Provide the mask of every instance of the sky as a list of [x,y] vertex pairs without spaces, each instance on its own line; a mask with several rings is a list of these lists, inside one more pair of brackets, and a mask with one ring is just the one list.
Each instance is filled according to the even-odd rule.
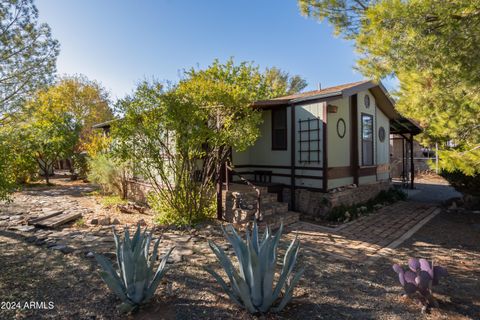
[[352,43],[334,36],[332,26],[301,15],[295,0],[137,0],[36,0],[40,21],[48,23],[52,30],[53,37],[60,41],[61,48],[57,63],[58,75],[82,74],[93,80],[99,81],[111,94],[112,99],[121,98],[133,91],[137,83],[143,80],[178,81],[182,70],[194,67],[205,68],[216,58],[223,62],[232,56],[236,62],[252,61],[262,69],[275,66],[292,74],[298,74],[308,82],[307,90],[315,90],[320,82],[322,88],[360,80],[364,77],[353,69],[356,57]]

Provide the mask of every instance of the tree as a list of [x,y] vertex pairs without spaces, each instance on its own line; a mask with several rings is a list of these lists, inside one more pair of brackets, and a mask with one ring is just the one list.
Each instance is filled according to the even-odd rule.
[[49,183],[49,176],[54,164],[57,160],[71,156],[74,145],[77,143],[80,129],[77,123],[74,122],[72,115],[66,112],[59,112],[53,109],[48,105],[41,105],[28,114],[28,118],[22,125],[22,129],[27,134],[26,141],[26,146],[24,153],[36,160],[48,185]]
[[479,176],[480,170],[480,78],[480,1],[476,0],[438,1],[434,0],[411,0],[407,1],[395,0],[374,1],[360,0],[334,1],[323,0],[298,0],[303,14],[327,20],[334,25],[337,33],[355,41],[356,50],[360,53],[358,68],[364,75],[378,79],[393,76],[400,80],[400,87],[397,93],[397,108],[407,116],[418,120],[425,129],[422,139],[424,143],[439,142],[442,147],[440,164],[442,169],[451,172],[458,171],[470,176]]
[[0,201],[10,200],[10,194],[15,186],[15,176],[13,175],[12,164],[12,157],[13,155],[10,150],[9,146],[4,136],[0,133]]
[[295,94],[300,92],[307,87],[306,81],[298,75],[290,76],[290,74],[275,67],[265,69],[264,75],[269,86],[274,92],[273,96],[278,96]]
[[213,195],[215,183],[219,181],[222,165],[228,161],[231,149],[241,151],[252,145],[258,137],[261,114],[252,107],[253,102],[284,94],[267,76],[251,63],[235,64],[232,58],[225,63],[221,63],[217,60],[205,70],[192,69],[185,71],[183,79],[177,84],[166,89],[160,84],[141,83],[133,96],[122,100],[118,106],[124,118],[112,127],[113,147],[119,158],[129,161],[136,172],[153,186],[153,194],[150,198],[151,205],[160,212],[161,221],[168,223],[191,224],[210,215],[215,204]]
[[4,114],[18,108],[23,100],[38,89],[52,81],[55,70],[56,58],[59,51],[59,43],[52,38],[50,29],[47,24],[38,24],[38,12],[32,0],[1,0],[0,5],[0,118],[3,118]]
[[[92,127],[93,125],[113,119],[113,114],[109,104],[109,96],[105,89],[97,82],[88,80],[86,77],[77,75],[68,77],[61,78],[57,83],[38,93],[35,97],[34,102],[28,107],[49,112],[67,113],[71,116],[71,120],[79,130],[78,141],[72,146],[72,150],[67,153],[72,155],[75,172],[85,179],[88,168],[84,152],[97,138]],[[43,107],[48,105],[48,110]]]

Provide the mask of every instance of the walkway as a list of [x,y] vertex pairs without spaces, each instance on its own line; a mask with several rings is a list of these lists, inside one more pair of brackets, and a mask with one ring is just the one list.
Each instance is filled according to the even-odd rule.
[[290,226],[289,238],[299,234],[304,252],[322,255],[329,259],[345,259],[362,263],[374,257],[378,257],[389,249],[394,248],[407,239],[422,226],[440,212],[439,208],[431,204],[403,201],[383,208],[372,214],[360,218],[337,228],[329,228],[305,222],[299,222]]

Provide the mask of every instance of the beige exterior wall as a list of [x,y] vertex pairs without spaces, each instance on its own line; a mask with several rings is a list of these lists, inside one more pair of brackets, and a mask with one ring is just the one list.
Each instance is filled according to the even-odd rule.
[[[323,114],[325,105],[324,101],[319,103],[315,103],[295,106],[295,136],[296,146],[295,151],[296,167],[302,167],[302,169],[296,169],[296,175],[306,175],[310,176],[321,177],[324,173],[320,170],[308,170],[309,167],[323,167]],[[310,147],[311,150],[317,150],[319,147],[320,153],[311,153],[311,159],[314,162],[300,162],[299,149],[300,151],[300,145],[299,120],[318,119],[319,129],[313,132],[310,137],[312,139],[320,139],[320,142],[311,142]],[[318,188],[323,188],[323,183],[321,179],[296,178],[296,186]],[[311,121],[311,129],[316,129],[316,121]],[[302,148],[304,150],[308,148],[308,143],[303,143]],[[307,139],[307,134],[303,133],[302,140]],[[302,158],[306,159],[308,154],[304,152]],[[307,122],[303,124],[304,129],[308,127]]]
[[[295,106],[295,141],[296,175],[323,177],[323,171],[308,169],[310,167],[323,167],[323,132],[321,128],[326,102],[320,102]],[[262,166],[290,166],[291,152],[291,107],[287,107],[287,150],[272,150],[271,131],[271,110],[262,111],[263,123],[260,128],[260,136],[254,145],[244,152],[233,152],[233,161],[236,166],[249,165],[249,167],[235,169],[239,172],[251,172],[257,170],[267,170],[273,172],[272,182],[290,184],[290,168],[268,168]],[[362,158],[361,127],[361,113],[372,115],[374,120],[374,164],[382,168],[378,174],[359,178],[359,184],[367,184],[381,180],[388,180],[390,176],[388,171],[389,157],[389,120],[386,116],[377,106],[374,96],[368,90],[357,93],[358,102],[358,132],[359,160],[361,166]],[[327,113],[327,125],[328,167],[350,167],[351,121],[349,97],[338,99],[327,103],[338,107],[336,113]],[[317,154],[313,155],[311,163],[300,162],[299,152],[300,148],[299,120],[305,120],[310,119],[320,119],[319,142],[320,151],[317,162]],[[300,187],[323,188],[322,179],[296,178],[296,185]],[[328,183],[328,189],[344,186],[354,183],[353,176],[334,179],[330,179]],[[337,132],[337,124],[340,118],[345,122],[345,135],[341,138]],[[386,137],[384,142],[379,142],[378,131],[382,125],[385,129]],[[370,108],[365,107],[365,95],[370,96]],[[317,139],[316,132],[310,138]],[[246,175],[246,178],[253,178],[253,175]],[[254,164],[261,167],[253,167]],[[313,149],[313,142],[310,148]]]

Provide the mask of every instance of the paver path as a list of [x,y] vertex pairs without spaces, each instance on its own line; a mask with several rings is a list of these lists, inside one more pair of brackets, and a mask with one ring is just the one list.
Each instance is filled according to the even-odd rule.
[[410,236],[425,223],[436,215],[440,209],[430,204],[403,201],[383,208],[372,214],[360,218],[337,228],[329,228],[301,221],[289,227],[291,232],[288,236],[293,238],[296,234],[300,238],[304,252],[322,255],[329,259],[344,259],[353,260],[362,263],[367,261],[367,259],[381,255],[386,249],[396,247]]

